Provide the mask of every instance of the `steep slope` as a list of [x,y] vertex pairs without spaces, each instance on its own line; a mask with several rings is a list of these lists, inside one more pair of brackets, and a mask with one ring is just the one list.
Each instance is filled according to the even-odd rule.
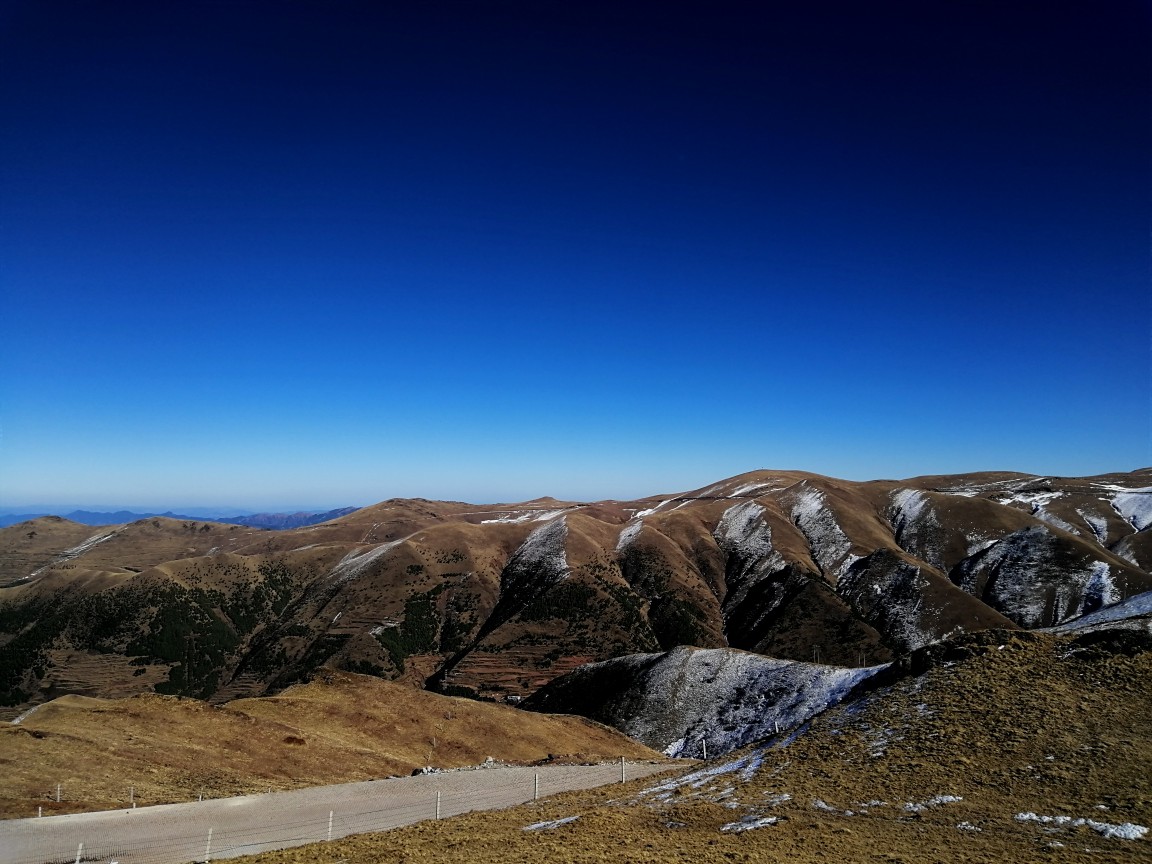
[[689,645],[705,648],[733,647],[776,657],[854,667],[875,666],[947,635],[989,628],[1046,627],[1152,588],[1149,572],[1152,471],[1079,479],[987,474],[854,483],[802,472],[755,471],[690,492],[628,502],[575,503],[543,499],[516,505],[483,505],[395,498],[322,524],[281,532],[158,518],[96,529],[41,519],[0,531],[0,701],[13,712],[65,693],[104,695],[155,691],[223,700],[278,691],[324,668],[345,669],[459,694],[520,698],[583,663]]
[[730,649],[699,649],[680,647],[665,654],[632,655],[586,665],[549,683],[523,703],[524,709],[560,714],[577,714],[617,728],[629,736],[672,757],[722,755],[778,731],[794,728],[873,682],[878,676],[887,681],[888,665],[853,669],[774,659]]
[[562,861],[585,862],[847,862],[901,861],[913,864],[942,862],[1148,861],[1152,819],[1152,713],[1152,657],[1148,640],[1055,637],[1018,631],[993,631],[963,637],[941,648],[919,652],[921,674],[905,678],[863,700],[822,714],[800,733],[763,741],[738,753],[659,780],[638,780],[624,787],[568,795],[503,812],[479,814],[260,856],[257,864],[319,864],[335,860],[381,862]]
[[[940,641],[900,658],[897,663],[854,669],[774,659],[730,649],[707,650],[682,647],[663,654],[639,654],[585,665],[548,683],[523,703],[525,709],[551,713],[580,715],[604,723],[670,756],[720,756],[761,738],[797,727],[829,708],[885,686],[951,650],[951,642]],[[1126,638],[1152,643],[1152,592],[1146,592],[1042,631],[1055,634],[1081,636],[1084,644],[1090,643],[1089,634],[1099,634],[1101,641],[1123,643]]]

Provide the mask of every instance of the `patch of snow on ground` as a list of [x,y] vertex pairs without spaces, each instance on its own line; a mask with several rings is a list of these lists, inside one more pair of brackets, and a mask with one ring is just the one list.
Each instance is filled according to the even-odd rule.
[[580,818],[578,815],[577,815],[554,820],[538,822],[524,827],[522,830],[527,831],[532,831],[552,829],[562,825],[571,823]]
[[544,511],[538,510],[532,510],[520,512],[510,512],[494,519],[481,520],[481,524],[517,524],[527,522],[536,522],[549,520],[565,512],[568,508]]
[[1083,519],[1092,531],[1097,541],[1101,544],[1107,543],[1108,531],[1108,526],[1107,519],[1097,514],[1091,513],[1084,510],[1077,510],[1077,512]]
[[999,503],[1006,504],[1023,504],[1029,506],[1033,512],[1038,508],[1057,500],[1066,494],[1062,491],[1030,491],[1028,492],[1017,492],[1011,496],[998,499]]
[[745,483],[729,492],[727,497],[738,497],[745,496],[762,489],[767,489],[772,490],[778,487],[774,484],[761,482]]
[[758,750],[746,756],[715,766],[708,767],[644,790],[639,795],[654,795],[662,800],[670,797],[671,793],[684,786],[698,789],[717,777],[739,771],[743,780],[751,779],[762,758],[762,751]]
[[934,490],[942,493],[966,497],[973,497],[993,490],[1002,489],[1010,490],[1026,486],[1044,479],[1036,477],[1028,477],[978,484],[974,483],[948,488],[942,488]]
[[922,802],[908,802],[903,805],[903,809],[907,812],[921,812],[928,808],[945,804],[963,801],[962,796],[946,795],[938,795],[926,800]]
[[946,570],[940,547],[940,526],[932,507],[932,502],[923,491],[914,489],[900,489],[893,493],[888,515],[899,545],[936,567]]
[[558,582],[570,573],[566,557],[565,543],[567,535],[566,517],[562,516],[535,529],[513,554],[509,560],[509,566],[527,572],[545,573]]
[[1079,569],[1067,562],[1068,550],[1067,544],[1043,525],[1034,525],[1008,535],[984,553],[965,560],[960,566],[960,588],[975,595],[981,580],[985,580],[982,599],[1022,626],[1031,629],[1060,623],[1107,602],[1108,597],[1119,598],[1107,563],[1090,557],[1085,558]]
[[766,509],[754,501],[746,501],[728,508],[721,517],[714,534],[719,544],[725,551],[738,554],[744,558],[763,558],[773,552],[771,532],[763,518]]
[[31,707],[10,721],[10,725],[18,725],[25,719],[40,708],[47,703],[42,703],[42,704]]
[[367,550],[353,550],[346,554],[330,573],[328,577],[340,583],[358,577],[370,566],[390,551],[414,535],[386,543]]
[[37,576],[51,568],[75,559],[98,545],[107,541],[118,534],[123,529],[117,528],[110,531],[95,534],[77,545],[61,552],[59,556],[50,563],[38,568],[31,573],[30,577]]
[[[747,500],[726,509],[715,528],[714,535],[718,545],[729,557],[728,595],[725,599],[725,609],[735,608],[746,598],[750,590],[766,575],[782,568],[785,562],[782,557],[773,547],[771,529],[764,518],[765,508],[753,500]],[[732,558],[739,564],[738,570],[730,566]],[[763,614],[767,614],[776,604],[764,608]]]
[[956,825],[957,830],[979,833],[982,829],[966,821],[962,821]]
[[621,730],[674,757],[702,756],[705,742],[710,755],[720,755],[801,724],[845,698],[857,685],[883,670],[886,666],[851,669],[776,659],[729,649],[680,649],[674,649],[648,668],[638,687],[644,694],[643,707],[627,720]]
[[633,515],[633,519],[640,519],[646,516],[652,515],[675,499],[668,499],[661,502],[653,507],[637,512]]
[[1073,632],[1105,624],[1122,621],[1136,617],[1152,615],[1152,590],[1134,596],[1050,628],[1045,628],[1045,632],[1062,633]]
[[1125,521],[1139,532],[1152,525],[1152,486],[1118,493],[1112,497],[1112,506]]
[[1131,540],[1134,535],[1130,535],[1125,537],[1111,547],[1112,553],[1138,567],[1141,566],[1132,547]]
[[751,814],[738,821],[726,824],[719,829],[723,832],[732,833],[737,833],[756,829],[772,825],[778,822],[778,817],[773,816],[765,817],[759,817],[753,814]]
[[1117,603],[1121,598],[1121,594],[1111,575],[1111,566],[1105,561],[1094,561],[1090,566],[1090,576],[1084,589],[1085,603],[1090,604],[1097,608]]
[[1033,507],[1032,515],[1050,525],[1072,534],[1081,535],[1082,531],[1056,515],[1047,510],[1043,505],[1037,505]]
[[808,541],[815,561],[825,574],[839,578],[858,557],[850,554],[852,543],[837,522],[833,513],[827,506],[824,493],[815,488],[806,488],[796,497],[791,510],[792,519]]
[[643,520],[637,518],[623,529],[620,534],[615,549],[618,553],[633,542],[640,533],[643,527]]
[[1033,822],[1054,825],[1058,827],[1088,827],[1107,838],[1113,839],[1136,840],[1141,839],[1149,832],[1147,827],[1132,823],[1106,823],[1083,818],[1074,819],[1067,816],[1053,816],[1041,815],[1031,812],[1017,813],[1014,818],[1018,822]]
[[967,555],[971,556],[991,547],[998,543],[1000,539],[991,539],[974,533],[967,538]]

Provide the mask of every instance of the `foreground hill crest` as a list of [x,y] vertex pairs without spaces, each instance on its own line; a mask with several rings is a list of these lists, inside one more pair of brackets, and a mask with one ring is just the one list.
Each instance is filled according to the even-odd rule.
[[1059,478],[1000,472],[857,483],[795,471],[755,471],[684,493],[623,502],[576,503],[544,499],[506,506],[394,499],[309,527],[273,532],[217,523],[155,518],[97,529],[57,519],[38,519],[0,530],[0,697],[14,712],[67,693],[112,697],[152,691],[220,700],[275,693],[323,668],[343,669],[458,694],[520,698],[582,663],[691,645],[702,648],[734,647],[772,657],[871,667],[950,634],[986,629],[1048,627],[1152,589],[1152,469],[1084,478]]

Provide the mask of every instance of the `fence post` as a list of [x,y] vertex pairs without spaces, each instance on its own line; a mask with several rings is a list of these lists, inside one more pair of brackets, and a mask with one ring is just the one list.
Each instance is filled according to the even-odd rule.
[[331,842],[332,838],[333,826],[334,811],[330,811],[328,823],[327,838],[328,842]]
[[213,830],[214,829],[210,828],[208,834],[205,852],[204,860],[204,864],[208,864],[210,857],[211,843]]
[[61,785],[59,782],[56,787],[56,797],[55,799],[58,804],[61,799]]
[[626,782],[625,756],[621,756],[620,761],[621,776],[620,781],[622,784]]
[[134,786],[130,788],[130,802],[134,810],[136,806],[134,800]]
[[82,856],[83,844],[82,842],[78,844],[78,849],[75,861],[75,864],[80,864]]
[[534,781],[533,796],[533,800],[537,800],[539,795],[539,774],[534,772]]
[[437,789],[436,796],[436,810],[435,817],[438,821],[441,817],[441,792]]

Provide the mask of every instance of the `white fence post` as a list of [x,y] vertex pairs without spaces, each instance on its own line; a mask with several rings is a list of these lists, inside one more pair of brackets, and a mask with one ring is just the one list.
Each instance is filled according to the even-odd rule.
[[436,808],[435,817],[438,821],[441,817],[441,792],[437,789],[436,796]]
[[78,844],[77,856],[76,854],[75,864],[80,864],[82,857],[83,844],[82,842]]
[[625,784],[626,780],[625,757],[621,756],[620,762],[621,776],[620,782]]
[[210,857],[211,844],[212,838],[213,830],[214,829],[210,828],[208,834],[205,852],[204,860],[204,864],[208,864]]
[[332,838],[333,826],[334,811],[330,811],[328,823],[327,838],[328,842],[331,842]]

